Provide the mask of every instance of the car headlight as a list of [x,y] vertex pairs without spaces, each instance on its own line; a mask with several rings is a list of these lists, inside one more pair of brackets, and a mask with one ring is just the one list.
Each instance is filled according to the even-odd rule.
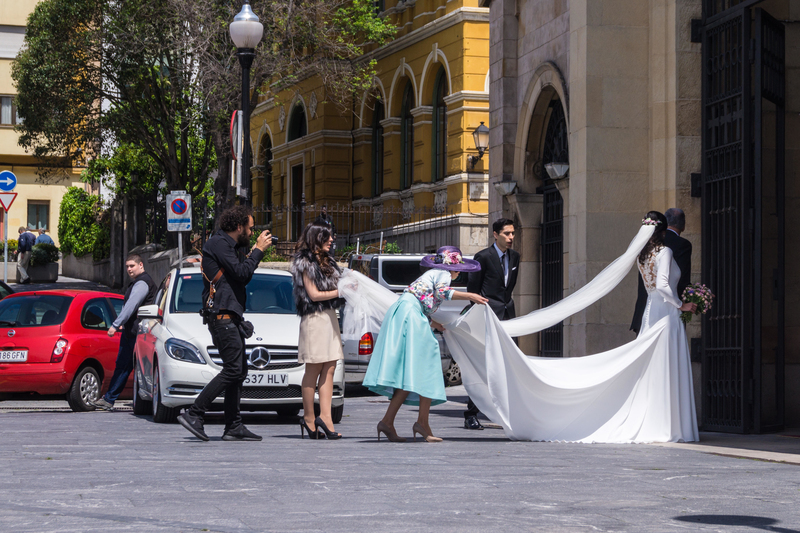
[[176,338],[170,338],[165,343],[165,349],[168,355],[172,358],[181,361],[200,364],[206,364],[206,362],[201,355],[196,347],[190,343]]

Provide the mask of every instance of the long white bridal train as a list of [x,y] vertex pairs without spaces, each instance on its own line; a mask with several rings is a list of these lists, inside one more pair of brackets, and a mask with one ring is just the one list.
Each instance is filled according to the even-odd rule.
[[[641,442],[697,441],[698,436],[688,344],[678,312],[664,317],[630,343],[603,353],[583,357],[563,358],[528,357],[519,350],[511,337],[538,332],[587,307],[611,291],[634,265],[639,252],[652,234],[653,226],[642,226],[626,252],[582,288],[558,303],[512,320],[500,322],[487,306],[476,306],[461,317],[436,316],[446,326],[445,337],[450,351],[461,368],[463,383],[472,400],[489,419],[502,426],[507,436],[515,440],[621,443]],[[342,337],[358,339],[363,331],[376,331],[386,311],[397,296],[358,273],[347,271],[338,286],[347,303]]]

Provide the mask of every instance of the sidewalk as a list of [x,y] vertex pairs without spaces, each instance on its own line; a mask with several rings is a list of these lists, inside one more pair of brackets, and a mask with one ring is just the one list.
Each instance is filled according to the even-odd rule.
[[122,294],[121,289],[113,289],[97,283],[84,280],[66,277],[59,275],[58,280],[54,283],[42,283],[18,284],[13,281],[15,278],[10,275],[8,285],[16,292],[40,291],[45,290],[66,290],[70,289],[83,290],[91,290],[112,292]]

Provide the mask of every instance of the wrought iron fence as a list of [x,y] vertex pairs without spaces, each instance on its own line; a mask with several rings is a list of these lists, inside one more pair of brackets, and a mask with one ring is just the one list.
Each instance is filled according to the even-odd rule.
[[[443,207],[418,207],[382,205],[373,206],[338,204],[324,206],[320,204],[296,205],[264,205],[254,206],[254,214],[257,228],[267,228],[282,241],[296,242],[304,227],[310,222],[323,220],[332,225],[335,233],[336,254],[338,259],[347,260],[354,252],[367,253],[388,252],[399,253],[429,253],[444,245],[458,242],[459,232],[459,215]],[[279,246],[278,250],[283,254],[287,248]]]

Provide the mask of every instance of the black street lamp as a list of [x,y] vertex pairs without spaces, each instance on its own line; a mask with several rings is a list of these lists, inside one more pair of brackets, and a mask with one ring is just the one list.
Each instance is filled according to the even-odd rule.
[[231,38],[237,49],[237,54],[242,70],[242,124],[243,128],[242,171],[242,195],[245,205],[251,205],[250,146],[250,70],[255,54],[255,48],[263,36],[263,25],[259,22],[259,18],[254,14],[247,0],[245,0],[241,10],[235,17],[229,28]]
[[481,160],[489,144],[489,135],[490,131],[488,127],[486,127],[483,120],[473,133],[473,139],[479,154],[478,156],[468,156],[468,161],[471,169],[473,169],[478,161]]

